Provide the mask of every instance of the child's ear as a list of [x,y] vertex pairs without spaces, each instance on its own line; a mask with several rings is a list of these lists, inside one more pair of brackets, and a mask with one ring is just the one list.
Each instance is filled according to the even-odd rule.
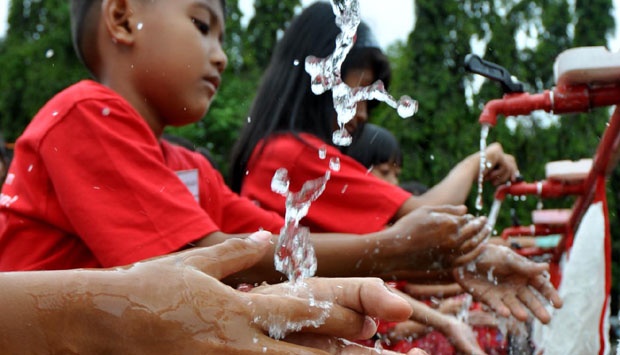
[[105,26],[113,41],[116,43],[131,45],[134,41],[134,32],[130,25],[130,19],[134,14],[134,12],[130,5],[131,0],[103,0],[102,7],[102,16]]

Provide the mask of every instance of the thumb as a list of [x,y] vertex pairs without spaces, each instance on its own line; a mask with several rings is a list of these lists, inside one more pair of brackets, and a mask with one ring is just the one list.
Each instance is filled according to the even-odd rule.
[[208,247],[200,248],[196,248],[184,254],[184,260],[185,264],[195,267],[219,280],[237,272],[247,269],[261,260],[269,248],[271,237],[271,233],[264,231],[260,231],[252,234],[246,238],[231,238],[220,244]]

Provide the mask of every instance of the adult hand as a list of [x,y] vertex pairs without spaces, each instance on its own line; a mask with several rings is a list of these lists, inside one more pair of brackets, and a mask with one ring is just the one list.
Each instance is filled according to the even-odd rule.
[[391,249],[388,245],[382,255],[388,257],[395,263],[402,263],[394,266],[394,269],[431,270],[440,270],[467,264],[476,258],[480,252],[478,246],[489,235],[490,231],[486,226],[486,217],[474,217],[466,213],[466,206],[445,206],[422,206],[399,219],[392,227],[396,229],[398,237],[392,240]]
[[497,186],[508,181],[515,181],[519,175],[518,167],[515,158],[511,155],[504,153],[503,149],[500,143],[495,142],[489,145],[485,151],[487,169],[485,169],[484,175],[485,181],[490,181],[493,185]]
[[505,247],[491,244],[484,244],[482,252],[476,261],[466,267],[454,269],[454,277],[465,290],[470,293],[477,299],[487,304],[502,316],[507,317],[511,314],[519,320],[524,321],[528,318],[528,309],[542,322],[546,324],[550,321],[550,316],[539,296],[541,295],[555,307],[559,309],[562,305],[562,301],[557,291],[545,275],[548,269],[548,263],[535,263],[517,254],[510,249]]

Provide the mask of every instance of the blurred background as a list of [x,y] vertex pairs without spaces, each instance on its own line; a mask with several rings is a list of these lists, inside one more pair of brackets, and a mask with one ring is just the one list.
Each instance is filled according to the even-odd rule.
[[[568,48],[583,46],[605,46],[618,50],[615,0],[477,0],[416,0],[360,0],[362,16],[371,26],[393,65],[393,81],[389,90],[395,98],[405,94],[419,100],[419,113],[411,119],[401,120],[391,108],[381,105],[372,113],[371,121],[391,129],[398,137],[405,153],[401,181],[416,179],[431,187],[445,176],[454,164],[479,149],[480,129],[477,120],[484,103],[503,94],[499,84],[470,75],[463,68],[464,57],[472,52],[506,68],[524,84],[528,92],[537,92],[553,87],[553,64],[557,55]],[[0,0],[0,129],[9,149],[36,112],[52,95],[76,81],[89,77],[73,53],[69,29],[68,0]],[[229,151],[241,126],[247,119],[247,113],[261,74],[268,62],[272,48],[294,14],[311,1],[289,0],[227,0],[226,48],[230,61],[218,97],[207,116],[197,124],[169,131],[210,150],[222,173],[226,176]],[[504,119],[489,133],[489,142],[500,141],[507,152],[516,156],[522,175],[529,181],[544,179],[544,163],[555,160],[589,158],[593,155],[610,114],[609,109],[600,109],[586,115],[566,115],[561,118],[546,114]],[[620,189],[620,170],[616,167],[608,184],[609,211],[614,245],[612,312],[616,324],[618,310],[620,246],[618,218]],[[505,201],[497,224],[498,230],[515,223],[530,224],[530,211],[536,208],[537,197]],[[568,198],[544,202],[545,208],[570,207],[573,201]],[[486,214],[493,198],[493,188],[485,190],[485,208],[478,213]],[[476,191],[474,187],[468,203],[473,207]]]

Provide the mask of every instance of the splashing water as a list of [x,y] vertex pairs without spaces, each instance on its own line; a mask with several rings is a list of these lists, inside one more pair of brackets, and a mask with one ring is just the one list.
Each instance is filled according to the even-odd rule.
[[314,298],[311,290],[306,283],[290,283],[284,286],[289,288],[288,293],[300,297],[307,298],[309,301],[308,308],[309,306],[308,314],[316,314],[316,316],[305,319],[295,322],[288,321],[288,317],[279,313],[272,313],[265,319],[256,316],[253,320],[255,323],[262,324],[268,327],[268,331],[270,336],[276,339],[282,339],[290,332],[295,332],[307,327],[313,327],[317,328],[325,322],[334,303],[327,301],[319,301]]
[[341,167],[340,163],[340,159],[337,157],[332,157],[329,162],[329,166],[330,170],[335,171],[340,171],[340,167]]
[[473,298],[471,294],[467,293],[466,293],[461,296],[463,301],[459,310],[455,316],[458,320],[467,323],[468,318],[469,314],[469,310],[472,304]]
[[326,172],[324,176],[314,180],[306,181],[299,192],[293,193],[289,191],[290,182],[286,168],[280,168],[275,173],[271,183],[272,191],[286,197],[286,203],[285,224],[280,233],[276,247],[275,264],[277,270],[285,274],[292,283],[303,282],[304,278],[313,276],[316,271],[316,258],[313,247],[310,242],[308,229],[299,225],[299,221],[306,215],[312,202],[316,200],[323,192],[326,184],[330,177],[330,171]]
[[502,202],[503,201],[499,199],[495,199],[491,207],[491,209],[489,213],[487,221],[487,225],[490,229],[492,231],[494,230],[497,219]]
[[483,124],[481,129],[480,148],[480,159],[478,181],[478,189],[477,196],[475,204],[476,209],[480,211],[483,206],[483,191],[484,173],[486,169],[486,155],[487,139],[490,127],[488,124]]
[[355,117],[358,101],[379,100],[396,109],[399,115],[404,118],[412,116],[417,112],[418,102],[407,96],[403,96],[397,101],[387,92],[382,81],[378,80],[370,86],[351,88],[341,79],[341,67],[347,55],[353,46],[358,25],[361,21],[358,0],[331,0],[332,8],[336,17],[336,25],[342,30],[336,39],[336,46],[334,52],[327,57],[322,59],[314,56],[307,56],[305,63],[305,69],[311,78],[311,88],[314,94],[319,95],[331,89],[334,105],[337,115],[339,130],[335,131],[332,138],[334,144],[343,146],[350,145],[352,140],[351,136],[344,126]]

